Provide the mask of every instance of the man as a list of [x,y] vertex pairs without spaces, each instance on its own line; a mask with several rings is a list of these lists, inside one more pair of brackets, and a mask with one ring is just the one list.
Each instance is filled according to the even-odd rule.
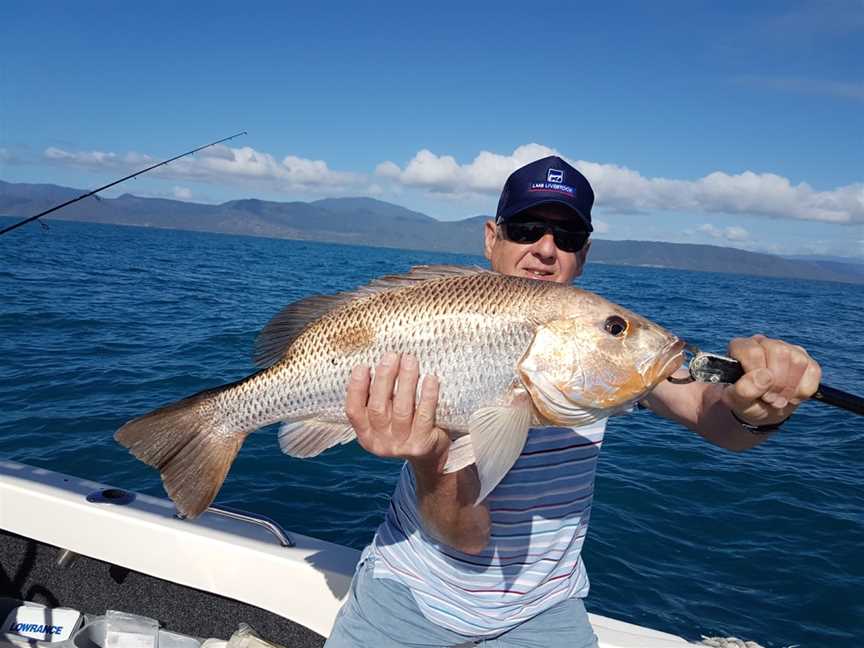
[[[340,614],[326,646],[423,646],[488,645],[586,648],[597,644],[582,602],[589,588],[580,553],[588,524],[595,468],[606,420],[582,428],[532,428],[523,452],[509,473],[482,504],[474,505],[480,486],[473,466],[452,474],[442,474],[449,446],[449,436],[434,424],[439,389],[435,377],[425,378],[415,407],[415,395],[420,369],[414,356],[385,354],[371,378],[368,366],[353,369],[345,409],[363,448],[376,455],[407,460],[386,516],[358,565],[349,599]],[[728,354],[741,362],[746,373],[732,386],[661,383],[642,403],[656,413],[677,421],[716,444],[736,452],[748,449],[767,439],[819,385],[820,367],[802,348],[759,335],[730,341]],[[592,189],[582,174],[558,157],[551,156],[519,168],[505,182],[495,219],[485,224],[485,254],[496,272],[567,284],[580,276],[590,248]]]

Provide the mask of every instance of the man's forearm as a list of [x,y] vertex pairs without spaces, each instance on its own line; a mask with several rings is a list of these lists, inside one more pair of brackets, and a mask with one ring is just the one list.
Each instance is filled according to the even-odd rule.
[[442,474],[438,466],[411,461],[416,481],[418,507],[427,533],[444,543],[464,553],[477,554],[485,548],[489,540],[491,525],[489,511],[485,503],[474,505],[479,489],[479,480],[473,465],[451,474]]
[[722,398],[723,386],[692,382],[686,385],[673,385],[669,383],[663,383],[643,402],[656,414],[675,420],[696,432],[709,441],[728,450],[739,452],[752,448],[771,436],[771,434],[757,435],[743,428],[733,416],[729,407]]
[[726,449],[738,452],[744,451],[756,446],[770,437],[773,433],[761,434],[755,434],[742,427],[741,423],[735,419],[728,405],[723,401],[721,396],[723,388],[716,385],[708,385],[703,394],[703,402],[695,431],[708,440]]

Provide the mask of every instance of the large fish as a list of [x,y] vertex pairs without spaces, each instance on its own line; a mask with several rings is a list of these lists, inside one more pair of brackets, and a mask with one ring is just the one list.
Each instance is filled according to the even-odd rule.
[[247,434],[265,425],[283,421],[278,438],[283,452],[296,457],[309,457],[356,437],[343,412],[350,369],[357,364],[374,365],[387,350],[417,355],[422,372],[439,376],[440,390],[436,421],[453,439],[445,471],[451,472],[476,462],[481,485],[478,501],[482,501],[512,466],[524,446],[530,426],[540,425],[582,426],[631,406],[681,365],[684,342],[657,325],[590,292],[566,285],[503,275],[480,269],[451,266],[420,266],[405,275],[385,277],[355,291],[329,296],[315,296],[290,304],[268,324],[257,339],[255,360],[263,369],[235,383],[202,392],[128,422],[115,435],[116,440],[161,473],[165,488],[181,513],[194,518],[212,503]]

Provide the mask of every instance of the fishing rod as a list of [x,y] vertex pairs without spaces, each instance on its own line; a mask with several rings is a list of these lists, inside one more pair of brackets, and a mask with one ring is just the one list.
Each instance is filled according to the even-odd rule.
[[[691,345],[687,349],[692,355],[688,368],[690,375],[686,378],[681,379],[669,377],[669,381],[678,384],[683,384],[694,381],[712,383],[734,383],[745,374],[740,361],[721,355],[703,352],[696,347]],[[864,415],[864,397],[849,393],[821,383],[811,398],[826,404],[860,415]]]
[[0,230],[0,235],[4,234],[19,227],[80,200],[87,198],[113,186],[184,157],[195,153],[199,151],[246,134],[246,130],[199,147],[153,165],[137,172],[129,175],[53,207],[40,213]]

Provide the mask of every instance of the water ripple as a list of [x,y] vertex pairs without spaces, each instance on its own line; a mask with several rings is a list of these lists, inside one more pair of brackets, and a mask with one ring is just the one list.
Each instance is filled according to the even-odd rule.
[[[252,371],[251,347],[259,329],[287,303],[311,294],[349,290],[379,275],[400,272],[417,263],[484,263],[476,257],[81,224],[62,222],[48,234],[23,228],[5,243],[0,272],[0,456],[162,496],[160,479],[113,442],[113,434],[126,420],[179,397],[243,377]],[[644,412],[611,420],[601,457],[589,536],[584,553],[592,583],[589,609],[696,639],[700,633],[746,636],[769,646],[857,646],[864,629],[861,587],[864,582],[864,488],[860,460],[864,453],[864,428],[860,418],[808,402],[775,438],[753,451],[737,455],[710,446],[682,428]],[[802,344],[822,363],[826,381],[849,391],[864,392],[859,327],[864,305],[864,286],[588,264],[582,285],[658,321],[706,350],[723,351],[731,337],[761,332]],[[274,517],[288,528],[359,548],[371,538],[396,483],[400,464],[369,456],[353,443],[304,461],[282,456],[272,427],[250,435],[220,495],[220,501]]]

